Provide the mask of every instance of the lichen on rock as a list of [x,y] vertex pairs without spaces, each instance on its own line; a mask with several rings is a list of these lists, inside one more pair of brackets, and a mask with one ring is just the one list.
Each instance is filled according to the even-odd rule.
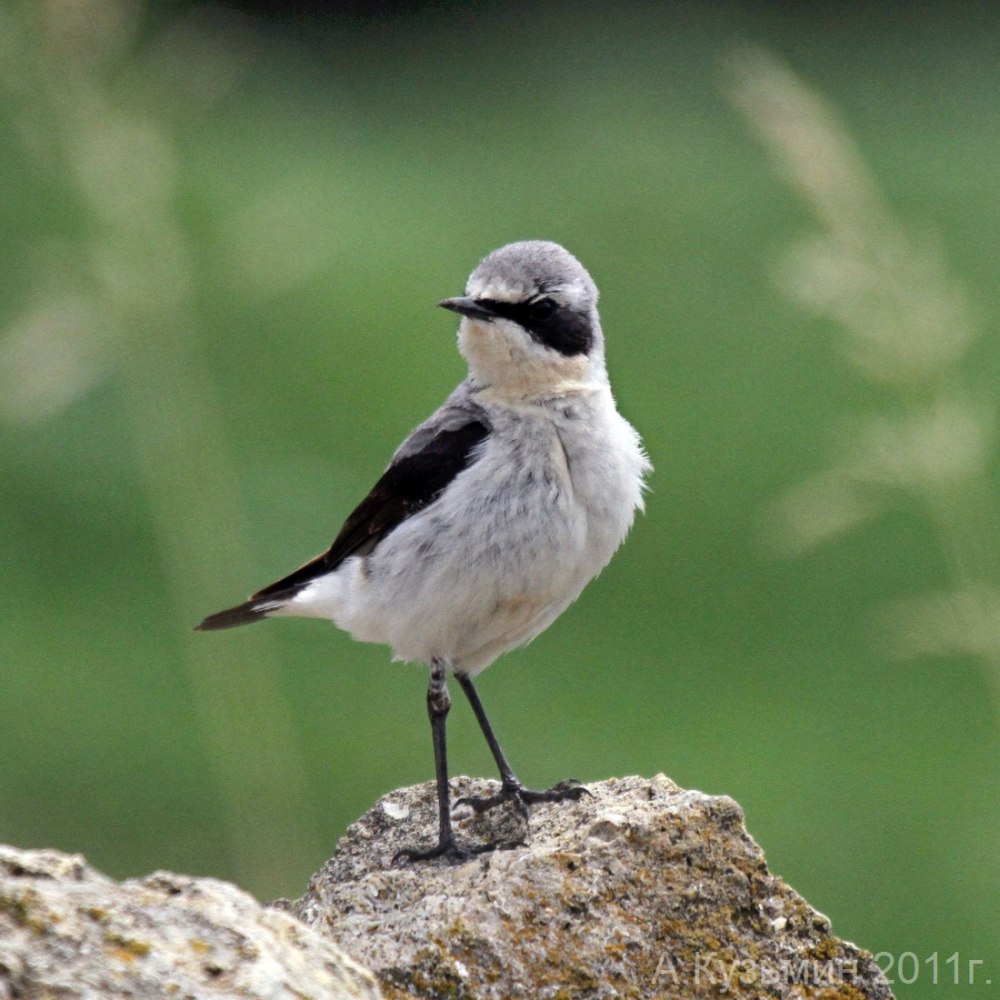
[[0,998],[87,998],[232,998],[376,1000],[380,993],[373,977],[331,942],[286,914],[264,907],[246,893],[225,882],[157,872],[145,878],[118,883],[89,866],[82,857],[44,850],[21,850],[0,845]]
[[[833,935],[829,921],[768,870],[761,850],[746,831],[740,807],[730,799],[681,789],[663,775],[648,779],[632,777],[591,784],[581,800],[532,806],[529,831],[514,810],[505,807],[479,816],[470,812],[456,824],[460,837],[470,844],[497,840],[518,846],[479,855],[464,863],[392,864],[398,851],[434,834],[436,810],[433,784],[392,791],[351,827],[301,900],[283,905],[377,973],[386,997],[512,998],[643,998],[748,997],[888,1000],[893,994],[871,955]],[[496,784],[457,777],[451,787],[457,797],[489,794]]]
[[[0,999],[154,997],[335,1000],[416,997],[464,1000],[647,998],[766,998],[770,1000],[892,1000],[888,984],[869,954],[833,935],[829,921],[768,870],[761,850],[747,833],[739,806],[730,799],[681,789],[663,776],[595,782],[579,801],[533,805],[529,821],[507,805],[484,814],[456,809],[456,831],[469,844],[501,842],[508,846],[451,866],[445,860],[393,865],[397,853],[437,834],[434,784],[394,790],[354,823],[301,899],[264,906],[227,882],[161,873],[116,883],[73,855],[0,847]],[[484,795],[496,789],[491,782],[456,777],[451,786],[456,797]]]

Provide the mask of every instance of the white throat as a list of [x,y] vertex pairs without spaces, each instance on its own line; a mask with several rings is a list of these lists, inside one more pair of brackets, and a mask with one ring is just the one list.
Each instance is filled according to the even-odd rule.
[[471,374],[501,397],[526,400],[568,395],[592,390],[606,383],[603,367],[584,354],[565,356],[534,342],[528,334],[515,324],[505,320],[481,321],[465,317],[459,327],[458,338],[459,350],[468,363]]

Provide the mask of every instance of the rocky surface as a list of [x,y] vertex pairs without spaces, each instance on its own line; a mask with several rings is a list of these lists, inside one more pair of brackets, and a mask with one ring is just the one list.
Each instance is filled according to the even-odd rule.
[[[465,845],[502,841],[507,847],[454,865],[441,861],[392,864],[402,847],[430,846],[436,832],[436,808],[432,783],[398,790],[383,798],[351,828],[301,900],[264,906],[225,882],[161,873],[118,884],[90,867],[78,856],[0,847],[0,1000],[145,997],[329,1000],[416,997],[468,1000],[728,997],[776,1000],[891,1000],[890,988],[869,954],[834,936],[827,920],[767,869],[761,850],[747,833],[736,802],[681,789],[663,776],[597,782],[580,801],[534,805],[529,825],[508,805],[481,816],[457,809],[457,832]],[[455,778],[454,797],[494,792],[495,783]]]
[[[385,997],[514,998],[689,998],[722,996],[842,1000],[892,997],[887,983],[869,954],[833,935],[829,921],[768,870],[761,850],[746,832],[740,807],[730,799],[682,790],[664,777],[612,779],[587,787],[591,793],[577,802],[533,806],[529,833],[513,809],[505,807],[483,816],[469,815],[456,826],[463,843],[526,840],[525,845],[483,854],[456,866],[439,861],[393,866],[395,853],[422,840],[433,842],[436,819],[433,784],[401,789],[385,797],[347,831],[333,859],[313,879],[305,896],[284,906],[377,973]],[[489,794],[494,784],[457,777],[451,785],[455,796]]]
[[28,851],[0,846],[0,1000],[131,998],[298,998],[378,998],[379,990],[373,977],[341,952],[336,945],[287,914],[265,907],[229,883],[162,873],[118,884],[86,864],[82,858],[53,851]]

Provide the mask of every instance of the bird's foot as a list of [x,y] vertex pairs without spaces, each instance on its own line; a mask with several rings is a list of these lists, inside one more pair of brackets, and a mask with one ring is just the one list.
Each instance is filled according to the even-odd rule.
[[467,805],[477,813],[482,813],[506,802],[511,802],[523,817],[528,818],[529,805],[541,802],[553,802],[569,800],[576,801],[584,796],[591,794],[582,783],[575,779],[567,779],[546,790],[530,790],[517,781],[503,783],[499,792],[494,795],[482,797],[463,797],[456,801],[455,806]]
[[450,864],[460,864],[482,854],[498,850],[508,850],[523,845],[523,841],[509,843],[497,842],[473,846],[460,846],[453,837],[444,837],[432,848],[423,850],[417,849],[402,849],[393,856],[392,865],[432,860],[443,856]]
[[426,861],[441,857],[446,859],[453,864],[458,864],[470,859],[483,850],[472,847],[466,847],[459,845],[453,836],[441,838],[434,847],[427,849],[404,848],[396,853],[391,861],[393,866],[406,862]]

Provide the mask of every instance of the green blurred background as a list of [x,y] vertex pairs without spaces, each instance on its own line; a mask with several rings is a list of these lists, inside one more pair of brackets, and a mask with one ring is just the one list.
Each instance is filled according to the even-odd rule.
[[[992,995],[999,981],[1000,655],[993,402],[1000,377],[998,251],[1000,224],[1000,9],[992,5],[542,4],[345,5],[339,12],[77,0],[0,8],[0,456],[0,616],[0,840],[79,852],[117,878],[163,868],[233,879],[260,896],[299,895],[345,829],[381,792],[432,778],[424,674],[319,622],[285,622],[209,636],[191,626],[323,549],[404,436],[463,377],[452,317],[434,308],[490,249],[517,238],[557,239],[582,259],[600,285],[611,373],[621,408],[642,433],[656,468],[646,514],[608,570],[548,632],[483,675],[480,690],[514,766],[529,784],[663,771],[682,785],[737,798],[773,869],[833,919],[834,931],[886,956],[902,996],[956,991],[946,959],[958,951],[962,996]],[[796,292],[795,250],[826,234],[851,245],[741,109],[758,55],[732,63],[744,44],[761,45],[840,115],[883,194],[871,198],[930,256],[905,270],[904,290],[955,295],[956,310],[918,309],[947,346],[915,375],[873,376],[822,288]],[[933,423],[920,476],[891,470],[900,436],[881,435],[885,473],[850,455],[860,438]],[[493,774],[492,762],[469,711],[458,703],[449,728],[454,773]],[[808,135],[796,106],[765,98],[763,105]],[[943,394],[960,402],[956,419],[930,420]],[[877,313],[890,308],[870,290],[860,297]],[[836,173],[821,148],[812,165]]]

